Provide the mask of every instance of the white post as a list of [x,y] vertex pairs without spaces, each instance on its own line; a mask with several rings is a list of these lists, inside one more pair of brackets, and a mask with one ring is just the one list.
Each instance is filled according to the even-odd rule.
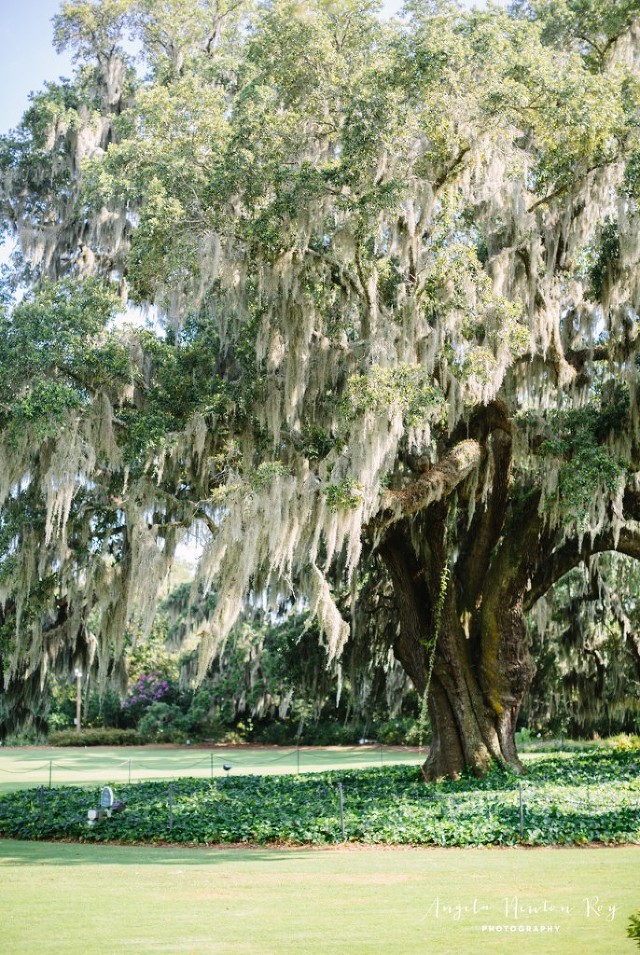
[[82,671],[76,667],[75,673],[76,679],[76,729],[77,733],[81,733],[81,685]]

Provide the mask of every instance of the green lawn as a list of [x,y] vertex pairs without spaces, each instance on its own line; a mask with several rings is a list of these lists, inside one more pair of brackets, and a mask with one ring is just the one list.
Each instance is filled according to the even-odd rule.
[[223,764],[232,764],[232,773],[280,774],[299,770],[303,772],[397,764],[418,764],[422,759],[416,750],[394,747],[364,746],[351,747],[250,748],[142,747],[51,748],[27,747],[0,749],[0,794],[17,789],[49,784],[50,770],[52,785],[70,785],[120,783],[151,779],[168,779],[184,776],[206,777],[224,775]]
[[400,955],[501,955],[515,952],[550,955],[632,955],[635,944],[625,938],[628,915],[640,905],[640,846],[608,849],[465,850],[411,849],[268,850],[141,848],[15,842],[0,840],[0,910],[2,914],[1,950],[11,955],[100,955],[161,953],[199,955],[365,955],[393,953]]

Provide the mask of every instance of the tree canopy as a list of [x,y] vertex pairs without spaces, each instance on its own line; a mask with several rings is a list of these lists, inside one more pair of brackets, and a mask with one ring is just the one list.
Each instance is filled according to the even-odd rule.
[[20,126],[0,141],[2,228],[19,243],[13,270],[6,278],[0,349],[0,542],[1,660],[8,700],[25,707],[49,667],[66,668],[95,651],[105,662],[118,653],[125,624],[134,612],[149,616],[178,544],[191,534],[200,542],[199,585],[217,592],[215,612],[188,636],[200,646],[200,677],[248,601],[279,609],[294,604],[315,616],[330,658],[338,658],[347,639],[392,650],[428,703],[434,736],[426,772],[434,776],[502,759],[518,767],[514,736],[519,707],[534,672],[522,615],[570,569],[608,549],[640,557],[638,360],[640,136],[640,0],[517,0],[511,8],[465,11],[449,0],[408,0],[402,18],[383,20],[376,0],[65,0],[55,21],[55,42],[75,52],[77,74],[36,94]]

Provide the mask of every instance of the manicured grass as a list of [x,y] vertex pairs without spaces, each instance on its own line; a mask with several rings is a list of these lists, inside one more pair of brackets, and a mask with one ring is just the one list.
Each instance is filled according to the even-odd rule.
[[388,767],[278,776],[233,776],[223,779],[185,779],[114,786],[116,797],[127,805],[124,811],[89,828],[86,811],[99,805],[99,788],[62,787],[24,790],[0,796],[0,835],[30,839],[70,838],[85,841],[121,841],[127,843],[176,843],[191,844],[242,843],[331,844],[349,840],[353,842],[450,846],[544,844],[640,842],[640,751],[617,752],[600,750],[567,758],[549,755],[535,759],[525,780],[498,768],[481,779],[469,777],[426,785],[417,766]]
[[29,747],[0,749],[0,793],[41,785],[48,786],[50,769],[52,786],[118,783],[150,779],[167,779],[186,776],[203,778],[224,775],[223,764],[230,763],[233,775],[240,773],[277,774],[300,771],[304,772],[334,769],[399,764],[417,764],[423,760],[416,750],[399,747],[362,746],[348,747],[253,748],[249,747],[207,749],[198,747],[52,748]]
[[2,914],[2,951],[15,955],[108,955],[161,953],[199,955],[397,955],[513,955],[517,952],[547,955],[632,955],[634,944],[625,937],[628,917],[640,902],[640,848],[594,849],[414,850],[199,850],[26,843],[0,840],[0,910]]

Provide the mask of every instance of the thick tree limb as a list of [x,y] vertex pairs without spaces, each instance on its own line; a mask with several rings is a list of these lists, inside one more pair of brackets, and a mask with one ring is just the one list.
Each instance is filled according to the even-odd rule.
[[546,195],[533,202],[527,209],[527,213],[532,213],[541,206],[550,202],[556,198],[565,194],[575,187],[576,183],[582,183],[593,172],[611,165],[620,158],[617,156],[612,160],[596,163],[590,166],[581,175],[576,175],[568,182],[559,186]]
[[470,146],[466,145],[461,147],[458,153],[453,159],[451,163],[446,167],[439,177],[436,178],[433,183],[433,189],[434,195],[443,187],[450,177],[462,164],[465,158],[470,151]]
[[447,497],[480,463],[482,452],[480,443],[472,439],[459,442],[445,458],[422,475],[412,484],[402,489],[388,490],[383,494],[379,512],[371,523],[371,529],[379,531],[402,519],[417,513],[435,502]]
[[580,372],[587,362],[606,361],[611,359],[614,355],[614,350],[609,343],[602,343],[581,349],[568,349],[563,357]]
[[507,511],[511,481],[512,443],[510,435],[504,429],[496,429],[492,434],[491,450],[494,460],[486,465],[491,468],[491,490],[483,505],[477,507],[460,559],[460,578],[462,582],[468,607],[472,609],[481,591],[493,550],[500,539]]
[[568,541],[550,554],[545,555],[531,581],[531,588],[525,597],[524,609],[528,610],[559,580],[568,572],[593,555],[607,551],[615,551],[640,560],[640,525],[627,524],[622,528],[617,543],[612,529],[595,537],[593,541],[587,535],[579,544],[576,538]]

